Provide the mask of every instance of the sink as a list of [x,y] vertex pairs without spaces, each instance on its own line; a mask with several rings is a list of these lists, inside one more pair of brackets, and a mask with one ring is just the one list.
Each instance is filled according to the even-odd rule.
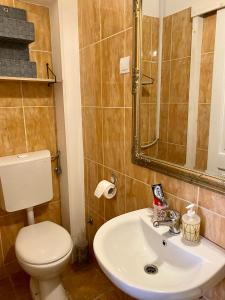
[[144,300],[196,300],[200,298],[207,289],[212,287],[225,278],[225,251],[203,237],[197,245],[189,244],[182,240],[182,234],[174,236],[169,233],[168,227],[164,226],[157,228],[153,227],[151,219],[153,214],[152,209],[142,209],[116,217],[103,225],[96,234],[94,240],[94,250],[96,258],[101,268],[107,277],[119,288],[129,295],[137,299]]

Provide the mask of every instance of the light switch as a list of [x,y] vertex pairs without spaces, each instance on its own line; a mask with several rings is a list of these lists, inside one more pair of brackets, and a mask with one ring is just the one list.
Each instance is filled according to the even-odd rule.
[[130,72],[130,56],[126,57],[124,57],[120,59],[120,74],[125,74]]

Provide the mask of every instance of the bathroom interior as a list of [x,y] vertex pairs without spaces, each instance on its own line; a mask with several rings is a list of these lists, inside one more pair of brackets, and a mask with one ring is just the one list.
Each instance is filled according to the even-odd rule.
[[0,300],[119,300],[126,299],[155,300],[225,300],[225,176],[225,30],[225,0],[0,0]]

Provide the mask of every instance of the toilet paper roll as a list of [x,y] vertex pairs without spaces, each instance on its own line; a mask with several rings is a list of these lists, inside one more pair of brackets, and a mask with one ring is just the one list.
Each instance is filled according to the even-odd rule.
[[97,198],[100,198],[103,194],[104,196],[104,197],[108,199],[112,199],[116,194],[117,190],[116,186],[112,183],[106,180],[102,180],[97,186],[97,187],[94,194]]

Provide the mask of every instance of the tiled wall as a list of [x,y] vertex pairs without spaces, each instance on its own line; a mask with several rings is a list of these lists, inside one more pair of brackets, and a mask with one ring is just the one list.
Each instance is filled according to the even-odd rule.
[[[142,48],[142,71],[143,69],[142,78],[142,83],[148,83],[146,85],[142,85],[142,95],[140,105],[140,121],[141,144],[144,145],[149,143],[155,140],[156,136],[156,127],[157,105],[157,93],[158,59],[159,37],[159,18],[147,16],[143,16],[142,29],[143,29]],[[149,148],[144,151],[146,155],[147,154],[157,156],[158,145],[157,144],[153,147]],[[148,84],[152,80],[147,77],[151,77],[153,80],[152,84]]]
[[[0,156],[12,155],[14,154],[45,149],[49,149],[52,153],[56,153],[57,145],[56,138],[55,105],[54,100],[53,87],[43,83],[27,83],[9,82],[0,82]],[[30,45],[30,54],[37,62],[39,77],[46,78],[45,62],[51,63],[51,42],[48,9],[43,7],[24,3],[20,1],[6,1],[0,0],[0,4],[9,5],[26,9],[28,14],[28,20],[35,23],[36,37],[36,41]],[[7,275],[7,273],[16,271],[17,267],[14,251],[14,245],[16,236],[19,229],[27,224],[25,211],[21,211],[13,213],[7,213],[0,209],[0,277]],[[60,223],[60,195],[58,179],[53,171],[54,194],[54,198],[51,202],[35,208],[35,213],[36,221],[51,220]],[[55,163],[51,166],[55,168]],[[19,202],[19,199],[14,200]]]
[[[151,206],[152,198],[150,184],[161,182],[171,205],[183,213],[185,206],[192,201],[199,207],[198,211],[202,219],[202,234],[225,249],[225,237],[222,231],[225,226],[225,197],[172,178],[163,175],[138,166],[131,163],[132,115],[131,75],[119,75],[119,58],[132,54],[132,0],[117,0],[113,1],[103,0],[79,0],[80,57],[81,61],[81,82],[85,160],[86,216],[92,215],[95,223],[86,227],[90,244],[98,227],[111,218],[126,212]],[[172,54],[179,58],[172,66],[179,69],[180,63],[186,71],[190,61],[188,57],[190,45],[185,42],[186,30],[190,30],[190,26],[186,27],[180,26],[178,17],[175,25],[180,29],[176,44],[180,46],[172,47]],[[98,199],[94,198],[94,191],[99,181],[104,178],[109,179],[113,172],[118,178],[118,194],[113,200]],[[225,282],[207,295],[210,300],[224,300]],[[183,93],[179,84],[174,96],[179,97],[179,93]],[[183,58],[184,55],[176,50],[183,49],[187,58]],[[171,22],[168,18],[168,29]],[[189,11],[185,11],[185,18]],[[188,105],[180,103],[177,105]]]
[[197,143],[196,162],[196,169],[204,171],[207,169],[208,151],[209,134],[210,120],[211,102],[212,84],[213,66],[214,52],[215,39],[216,19],[216,13],[212,13],[204,17],[203,28],[203,38],[201,54],[201,62],[200,85],[199,99],[198,112],[198,127],[197,131],[198,135]]
[[161,88],[160,122],[160,133],[158,158],[181,165],[185,165],[186,159],[187,131],[188,117],[189,87],[190,65],[192,27],[190,9],[187,9],[164,18],[163,43],[162,81]]

